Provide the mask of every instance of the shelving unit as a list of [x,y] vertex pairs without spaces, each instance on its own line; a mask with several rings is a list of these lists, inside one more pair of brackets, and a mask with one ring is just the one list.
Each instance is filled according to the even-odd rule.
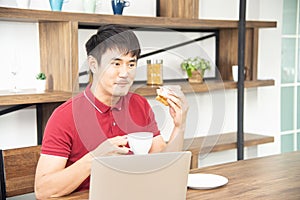
[[[0,21],[6,21],[38,23],[39,27],[40,58],[41,70],[45,72],[48,78],[47,87],[48,91],[41,94],[29,91],[21,94],[14,94],[4,91],[0,92],[0,106],[28,104],[38,104],[38,135],[39,139],[38,143],[41,143],[41,136],[45,125],[51,113],[58,105],[71,97],[73,91],[77,91],[79,87],[78,78],[78,31],[80,27],[96,27],[106,24],[120,24],[132,27],[155,28],[167,28],[179,31],[185,31],[189,30],[196,31],[206,30],[218,31],[219,37],[219,50],[217,60],[217,64],[223,81],[208,81],[204,84],[195,84],[187,85],[186,82],[177,82],[173,84],[180,84],[186,93],[195,92],[207,92],[208,90],[231,89],[236,88],[236,82],[232,82],[231,71],[231,66],[237,63],[237,53],[238,21],[224,20],[210,20],[158,17],[146,17],[124,16],[94,14],[63,12],[58,12],[12,8],[0,7]],[[269,28],[276,27],[276,22],[258,21],[246,21],[246,34],[245,65],[249,70],[249,74],[245,83],[245,87],[257,87],[274,85],[274,80],[257,80],[258,34],[260,28]],[[132,90],[142,95],[147,96],[155,95],[155,87],[147,86],[144,84],[134,84]]]
[[[193,84],[189,83],[186,81],[173,81],[175,82],[170,81],[172,82],[167,82],[166,85],[180,85],[183,92],[186,93],[196,93],[207,92],[217,90],[221,90],[236,89],[237,87],[237,82],[229,81],[221,82],[223,81],[205,81],[205,83],[201,84]],[[155,96],[156,94],[156,89],[160,87],[158,86],[151,86],[143,84],[134,84],[131,89],[131,91],[139,94],[143,96]],[[245,88],[253,88],[258,87],[269,86],[274,85],[274,80],[259,80],[255,81],[245,81]]]

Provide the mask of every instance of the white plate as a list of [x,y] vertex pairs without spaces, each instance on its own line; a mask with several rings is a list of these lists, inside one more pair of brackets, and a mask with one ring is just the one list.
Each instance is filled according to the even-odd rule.
[[210,189],[222,186],[228,183],[228,179],[225,177],[219,175],[211,174],[195,173],[197,174],[189,174],[188,178],[188,182],[187,186],[192,189]]

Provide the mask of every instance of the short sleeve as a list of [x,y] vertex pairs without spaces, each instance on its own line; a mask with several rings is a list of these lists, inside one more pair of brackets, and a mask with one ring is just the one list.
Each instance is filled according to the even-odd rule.
[[55,110],[49,119],[46,126],[43,137],[41,153],[44,154],[64,157],[67,158],[69,157],[71,151],[72,141],[72,133],[74,132],[72,127],[73,119],[72,121],[71,105],[70,107],[67,103],[63,104]]

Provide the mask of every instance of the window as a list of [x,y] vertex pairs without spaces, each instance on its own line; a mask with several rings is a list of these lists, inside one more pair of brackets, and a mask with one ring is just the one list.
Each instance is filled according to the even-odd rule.
[[300,0],[283,0],[283,13],[282,36],[282,50],[281,73],[281,152],[287,152],[296,150],[300,150],[300,23]]

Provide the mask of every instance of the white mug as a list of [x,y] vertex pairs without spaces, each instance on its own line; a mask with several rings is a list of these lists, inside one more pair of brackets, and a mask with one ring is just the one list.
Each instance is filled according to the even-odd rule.
[[[233,65],[232,68],[232,73],[233,81],[237,82],[238,80],[238,67],[239,69],[238,65]],[[246,81],[247,70],[247,69],[248,68],[244,67],[244,78]]]
[[237,82],[238,80],[238,65],[233,65],[232,68],[232,73],[233,81]]
[[16,0],[17,7],[19,8],[28,9],[30,6],[30,1],[32,0]]
[[148,154],[149,151],[152,145],[153,135],[153,133],[151,132],[134,132],[136,133],[131,133],[127,135],[128,142],[131,150],[135,154]]

